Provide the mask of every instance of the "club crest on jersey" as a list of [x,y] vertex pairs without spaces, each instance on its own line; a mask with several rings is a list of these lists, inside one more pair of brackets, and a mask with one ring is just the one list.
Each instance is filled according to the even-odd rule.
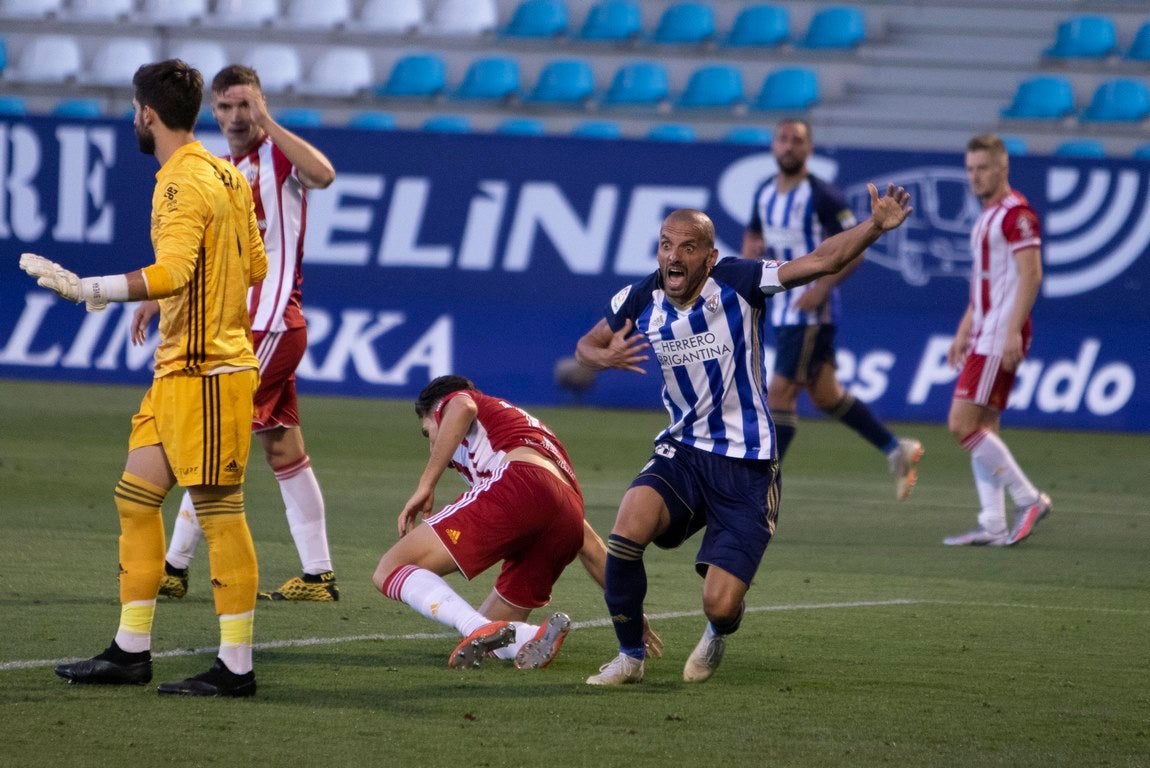
[[712,314],[718,312],[721,306],[721,294],[717,292],[706,300],[705,305],[705,309]]
[[618,292],[612,299],[610,305],[613,313],[617,314],[628,296],[632,286],[627,286]]

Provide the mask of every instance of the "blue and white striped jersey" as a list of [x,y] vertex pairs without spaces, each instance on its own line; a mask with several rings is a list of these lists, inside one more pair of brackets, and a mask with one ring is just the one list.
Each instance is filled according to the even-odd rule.
[[646,336],[664,376],[662,399],[672,422],[655,440],[670,438],[708,452],[738,458],[766,460],[776,458],[774,427],[767,408],[767,371],[762,341],[766,327],[765,296],[784,290],[778,279],[778,264],[729,257],[717,262],[693,307],[681,311],[665,297],[658,271],[614,295],[604,314],[613,332],[622,328],[628,318]]
[[[809,175],[789,192],[779,193],[777,186],[777,175],[768,179],[755,195],[753,213],[747,229],[763,237],[765,248],[764,258],[781,262],[789,261],[813,251],[821,241],[857,224],[854,214],[837,188],[817,177]],[[799,312],[793,308],[793,303],[808,287],[800,286],[772,300],[772,321],[775,326],[827,324],[837,323],[841,311],[837,288],[832,292],[829,300],[814,312]]]

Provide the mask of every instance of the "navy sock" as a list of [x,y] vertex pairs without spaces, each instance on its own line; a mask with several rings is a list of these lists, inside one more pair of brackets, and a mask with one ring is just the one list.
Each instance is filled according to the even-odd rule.
[[779,410],[770,412],[775,426],[778,459],[781,463],[797,431],[798,421],[798,412],[787,410]]
[[854,430],[867,441],[886,454],[898,447],[897,439],[872,413],[867,406],[848,393],[843,398],[828,414]]
[[643,603],[647,587],[647,579],[642,558],[644,546],[613,533],[608,536],[607,549],[605,599],[622,652],[639,660],[645,657],[643,637]]

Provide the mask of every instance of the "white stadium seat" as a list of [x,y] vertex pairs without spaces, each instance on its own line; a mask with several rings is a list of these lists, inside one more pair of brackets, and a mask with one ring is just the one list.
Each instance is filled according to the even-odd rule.
[[145,22],[160,25],[180,26],[187,25],[200,21],[208,15],[208,5],[207,0],[144,0],[141,8],[140,19]]
[[55,15],[59,15],[63,7],[63,0],[0,0],[0,18],[13,19],[42,19]]
[[280,7],[279,0],[217,0],[214,12],[209,21],[214,25],[249,29],[256,28],[270,24],[280,16]]
[[72,0],[69,6],[68,18],[79,21],[94,22],[116,22],[131,18],[135,7],[135,0]]
[[74,38],[64,35],[47,35],[34,38],[26,44],[19,57],[13,79],[31,83],[61,83],[76,79],[82,70],[82,58],[79,44]]
[[283,92],[294,88],[299,84],[302,74],[302,65],[297,51],[293,47],[283,44],[265,44],[251,48],[242,55],[240,62],[255,69],[260,78],[262,90],[268,93]]
[[297,29],[330,30],[347,24],[353,16],[351,0],[287,0],[288,4],[282,21],[285,27]]
[[365,90],[373,85],[374,79],[373,64],[370,56],[365,49],[344,47],[330,49],[321,54],[311,69],[309,78],[300,90],[313,94],[333,96],[352,96]]
[[206,91],[210,88],[210,83],[215,74],[231,62],[222,45],[213,41],[193,39],[186,39],[176,43],[169,51],[169,55],[173,58],[178,58],[183,60],[200,71],[203,77]]
[[359,30],[387,34],[401,35],[417,30],[424,20],[424,10],[422,0],[367,0],[361,11],[355,28]]
[[436,6],[424,30],[428,34],[459,36],[478,36],[492,31],[498,26],[498,10],[494,0],[441,0]]
[[141,65],[158,61],[159,57],[156,48],[151,41],[140,38],[114,38],[102,44],[96,51],[86,81],[92,84],[106,86],[130,86],[135,72]]

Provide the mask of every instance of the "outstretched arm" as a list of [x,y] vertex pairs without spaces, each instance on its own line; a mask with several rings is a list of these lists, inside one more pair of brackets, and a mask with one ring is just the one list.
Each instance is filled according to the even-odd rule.
[[854,262],[885,232],[896,228],[902,224],[913,210],[910,204],[910,195],[901,187],[896,188],[892,183],[880,198],[875,185],[867,184],[871,199],[872,215],[866,221],[823,241],[813,252],[780,265],[777,276],[786,289],[808,283],[825,275],[838,273]]
[[72,302],[86,304],[88,311],[99,311],[104,309],[109,302],[123,302],[139,300],[148,298],[147,282],[141,269],[129,273],[97,277],[83,278],[46,258],[32,253],[23,253],[18,264],[22,270],[37,280],[37,284]]

